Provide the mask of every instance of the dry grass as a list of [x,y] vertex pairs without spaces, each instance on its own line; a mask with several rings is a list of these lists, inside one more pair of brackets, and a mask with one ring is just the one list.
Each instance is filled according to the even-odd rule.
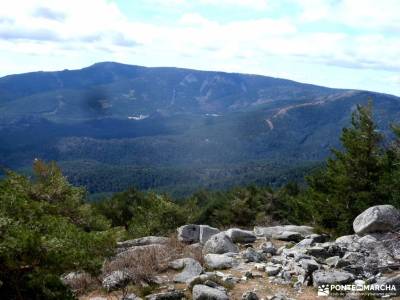
[[178,240],[177,235],[175,234],[173,234],[169,236],[169,240],[167,244],[166,245],[168,249],[172,252],[172,257],[173,255],[174,259],[179,258],[181,258],[182,254],[187,246],[187,245]]
[[204,265],[204,259],[202,251],[202,247],[198,244],[190,245],[180,242],[177,238],[176,234],[169,236],[169,242],[167,246],[173,254],[173,259],[184,258],[192,258],[196,260],[202,265]]
[[191,247],[179,241],[175,235],[170,237],[169,243],[162,245],[158,245],[138,246],[120,254],[115,258],[106,262],[103,268],[103,274],[110,274],[111,272],[119,270],[124,272],[129,278],[131,282],[135,284],[148,283],[152,283],[157,275],[167,270],[170,262],[176,259],[186,257],[191,257],[202,263],[203,259],[201,249]]
[[[100,295],[109,299],[119,299],[129,292],[133,292],[140,296],[144,296],[153,290],[157,288],[156,280],[159,275],[170,277],[172,278],[176,272],[168,268],[171,261],[181,258],[192,258],[196,260],[204,266],[204,259],[202,253],[202,247],[190,245],[180,242],[177,238],[176,234],[169,236],[168,243],[161,245],[151,245],[134,247],[124,252],[120,253],[112,259],[105,262],[102,272],[104,277],[114,271],[121,271],[125,273],[129,279],[119,290],[108,293],[98,285],[95,292],[89,292],[94,290],[82,288],[86,295],[80,294],[80,299],[88,299],[96,295]],[[152,290],[147,291],[147,288]]]
[[187,246],[184,250],[182,256],[195,259],[197,261],[204,267],[205,263],[204,257],[202,251],[202,247],[193,247]]
[[137,247],[134,251],[127,251],[119,255],[113,260],[106,262],[103,269],[103,274],[109,274],[114,271],[123,271],[129,277],[130,281],[138,284],[142,282],[152,282],[157,274],[165,270],[166,269],[171,258],[168,248],[162,245]]
[[69,286],[74,293],[76,295],[80,295],[89,291],[97,290],[100,286],[99,280],[96,278],[87,273],[81,272],[83,273],[77,273],[73,276],[68,277],[63,279],[64,283]]

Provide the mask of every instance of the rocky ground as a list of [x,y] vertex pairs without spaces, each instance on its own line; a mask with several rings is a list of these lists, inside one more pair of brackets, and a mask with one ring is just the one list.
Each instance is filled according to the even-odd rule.
[[[102,289],[96,289],[89,293],[82,291],[80,299],[91,300],[120,299],[150,299],[155,300],[192,299],[196,300],[209,299],[221,300],[228,299],[242,299],[246,300],[267,299],[281,300],[286,299],[318,299],[318,288],[339,284],[361,286],[388,286],[392,289],[384,295],[372,291],[369,299],[388,296],[400,300],[400,212],[388,204],[369,208],[357,217],[353,222],[354,234],[331,240],[327,235],[315,233],[312,227],[291,225],[268,227],[255,227],[252,231],[234,228],[224,231],[205,225],[186,225],[177,229],[177,239],[162,237],[146,237],[119,243],[115,257],[104,265],[101,281]],[[63,279],[76,290],[87,286],[84,273],[70,273]],[[359,294],[349,293],[340,295],[331,293],[326,299],[367,299]]]

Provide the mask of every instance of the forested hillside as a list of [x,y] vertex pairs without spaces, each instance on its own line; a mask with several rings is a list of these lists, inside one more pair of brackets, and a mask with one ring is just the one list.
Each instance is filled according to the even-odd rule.
[[[353,114],[350,127],[343,129],[341,136],[342,150],[334,150],[326,165],[306,178],[308,186],[301,188],[295,182],[278,189],[257,186],[237,187],[227,191],[200,191],[184,199],[176,200],[167,195],[130,189],[93,203],[88,202],[84,189],[75,187],[69,183],[55,163],[47,164],[37,159],[34,164],[34,178],[28,178],[11,171],[0,182],[0,292],[1,299],[32,299],[71,299],[99,288],[100,279],[105,290],[121,289],[122,296],[130,289],[145,296],[160,286],[155,280],[157,274],[167,269],[164,259],[170,261],[183,255],[191,255],[202,262],[202,253],[165,237],[173,233],[177,227],[186,224],[200,224],[215,231],[210,225],[222,228],[233,226],[245,228],[262,225],[287,224],[310,225],[326,235],[313,235],[301,245],[287,244],[284,249],[311,247],[303,244],[313,238],[324,239],[352,233],[353,227],[358,230],[393,230],[398,222],[396,207],[400,208],[399,190],[400,172],[400,129],[394,124],[392,128],[395,139],[391,142],[378,130],[372,116],[372,103],[367,106],[359,106]],[[333,255],[330,251],[338,251],[333,242],[310,248],[312,255]],[[139,247],[150,241],[167,244],[167,252],[157,253]],[[375,208],[366,222],[352,223],[357,216],[371,206],[385,204]],[[288,231],[275,238],[298,242],[303,236],[296,232]],[[247,261],[256,254],[251,245],[243,254]],[[121,243],[115,250],[117,241],[144,236],[148,238]],[[391,236],[397,233],[389,232],[390,240],[384,240],[382,246],[399,242]],[[126,251],[134,253],[126,261],[120,251]],[[389,257],[381,257],[378,263],[389,264]],[[384,213],[389,214],[388,218],[382,221],[376,219]],[[224,243],[233,243],[222,232]],[[354,280],[354,275],[346,271],[346,278]],[[364,239],[364,246],[376,242]],[[391,249],[387,255],[394,255],[397,250]],[[374,266],[367,264],[360,267],[368,269]],[[342,260],[351,260],[345,254]],[[211,246],[206,243],[203,250]],[[380,253],[387,249],[379,248]],[[246,236],[254,234],[245,232]],[[320,279],[313,277],[314,282]]]
[[370,97],[374,100],[374,117],[379,130],[391,137],[390,124],[400,118],[400,100],[395,96],[363,91],[333,89],[263,76],[171,68],[150,68],[110,63],[101,63],[79,70],[66,70],[58,72],[38,72],[0,77],[0,164],[11,169],[28,169],[35,158],[57,161],[74,184],[86,186],[91,193],[122,191],[130,186],[173,192],[177,195],[187,195],[199,188],[228,188],[233,186],[253,183],[276,186],[292,180],[300,181],[306,171],[319,165],[329,154],[332,147],[338,147],[341,128],[350,124],[350,116],[358,104],[365,104]]

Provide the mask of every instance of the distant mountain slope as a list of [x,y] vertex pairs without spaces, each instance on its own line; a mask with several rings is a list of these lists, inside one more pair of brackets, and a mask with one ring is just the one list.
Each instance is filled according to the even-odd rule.
[[[286,169],[303,163],[320,161],[328,155],[330,147],[337,147],[341,128],[348,125],[351,113],[357,104],[364,103],[370,98],[374,100],[376,119],[381,130],[388,132],[389,124],[400,120],[400,97],[371,92],[328,88],[264,76],[170,68],[150,68],[107,62],[98,64],[79,70],[52,72],[38,72],[7,76],[0,79],[0,164],[15,168],[26,166],[36,157],[62,161],[75,177],[79,165],[73,162],[91,162],[84,167],[99,170],[103,165],[118,175],[119,165],[128,184],[138,184],[135,175],[129,183],[130,173],[139,168],[149,168],[152,177],[160,170],[201,170],[201,185],[206,186],[207,180],[203,171],[217,165],[218,172],[208,172],[217,175],[220,182],[229,177],[236,184],[239,176],[244,184],[263,179],[266,163],[270,163],[275,171],[279,165]],[[243,179],[243,166],[258,161],[264,168],[253,167],[254,174]],[[155,182],[139,186],[146,188],[159,186]],[[218,179],[209,176],[210,184]],[[86,181],[80,177],[79,183]],[[175,184],[162,181],[167,185]]]
[[100,63],[81,70],[54,72],[38,72],[7,76],[0,79],[0,91],[3,116],[15,118],[27,115],[41,117],[55,121],[84,120],[105,116],[118,118],[139,117],[141,113],[146,115],[158,112],[167,114],[186,113],[223,113],[251,109],[264,104],[273,107],[275,101],[304,101],[332,94],[340,91],[311,85],[302,84],[287,80],[253,75],[233,74],[218,72],[209,72],[171,68],[149,68],[111,63]]

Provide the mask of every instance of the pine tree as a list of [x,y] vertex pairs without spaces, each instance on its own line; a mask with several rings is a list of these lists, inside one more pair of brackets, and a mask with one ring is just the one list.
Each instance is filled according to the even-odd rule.
[[0,299],[76,299],[60,279],[61,275],[73,271],[85,271],[96,275],[100,270],[105,258],[112,255],[115,247],[115,240],[113,231],[109,229],[109,225],[106,219],[94,211],[89,204],[84,203],[84,190],[71,186],[55,164],[46,164],[37,160],[34,167],[35,180],[23,176],[10,171],[5,178],[0,181]]
[[307,179],[310,187],[308,194],[310,205],[316,221],[323,226],[337,233],[350,233],[353,219],[361,212],[370,206],[378,204],[384,201],[379,188],[379,183],[383,175],[384,169],[382,162],[383,153],[381,143],[383,138],[377,129],[372,117],[372,103],[370,100],[367,106],[359,105],[352,116],[351,127],[344,128],[340,139],[344,150],[332,150],[334,157],[329,159],[325,169]]
[[400,208],[400,125],[392,125],[392,129],[395,138],[387,148],[385,152],[384,159],[384,164],[385,172],[383,177],[380,183],[380,192],[386,196],[387,200],[387,204],[391,204],[396,207]]

